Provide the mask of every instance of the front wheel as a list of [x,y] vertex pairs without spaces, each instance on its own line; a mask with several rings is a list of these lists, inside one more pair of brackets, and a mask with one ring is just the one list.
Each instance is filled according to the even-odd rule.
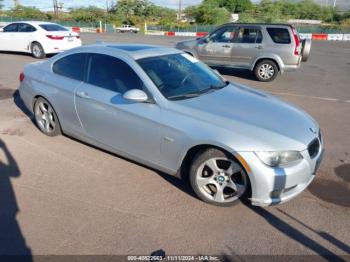
[[41,59],[46,57],[46,55],[43,48],[40,43],[36,42],[34,42],[33,44],[32,42],[31,49],[32,55],[34,58]]
[[276,63],[271,60],[262,60],[255,66],[254,73],[257,80],[264,82],[269,82],[273,80],[277,77],[278,72],[278,68],[276,64]]
[[211,148],[197,154],[192,163],[190,170],[190,182],[194,191],[199,198],[208,203],[220,206],[231,206],[239,202],[240,199],[245,196],[248,191],[249,185],[247,174],[232,156],[224,152],[217,149]]

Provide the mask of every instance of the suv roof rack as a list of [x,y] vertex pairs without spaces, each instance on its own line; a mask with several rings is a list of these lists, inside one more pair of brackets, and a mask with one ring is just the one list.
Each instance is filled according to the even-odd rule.
[[229,23],[224,24],[222,25],[227,25],[225,24],[230,25],[234,24],[241,25],[272,25],[276,26],[274,25],[281,26],[290,26],[293,24],[289,23],[245,23],[237,22],[239,23],[235,22],[231,22]]

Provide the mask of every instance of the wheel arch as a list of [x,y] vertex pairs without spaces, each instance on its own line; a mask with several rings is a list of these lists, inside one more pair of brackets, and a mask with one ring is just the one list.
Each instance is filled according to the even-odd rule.
[[249,183],[250,188],[251,186],[250,176],[251,170],[249,166],[245,160],[238,153],[221,146],[216,145],[207,143],[208,144],[200,144],[194,145],[188,149],[182,159],[181,164],[178,171],[178,176],[183,179],[184,179],[188,178],[190,165],[194,158],[198,153],[206,150],[212,148],[222,151],[232,157],[233,157],[246,173],[248,177]]
[[276,56],[261,56],[263,57],[259,57],[255,60],[250,69],[252,70],[250,71],[254,71],[257,64],[262,61],[265,60],[269,60],[273,62],[277,65],[277,67],[280,73],[283,73],[284,69],[283,71],[284,65],[282,59]]
[[[42,98],[49,102],[49,103],[52,107],[53,110],[57,116],[59,124],[61,125],[60,116],[59,111],[58,113],[57,109],[53,104],[48,98],[41,94],[38,94],[34,96],[32,102],[32,108],[31,108],[33,113],[35,114],[34,108],[36,101],[40,98]],[[61,127],[62,129],[62,126]]]

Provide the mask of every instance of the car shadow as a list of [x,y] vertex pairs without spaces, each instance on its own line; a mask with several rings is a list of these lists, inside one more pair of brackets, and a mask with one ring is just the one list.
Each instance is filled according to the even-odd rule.
[[[31,53],[24,52],[20,52],[4,51],[0,51],[0,54],[6,54],[13,55],[22,56],[33,57],[31,58],[35,59],[32,55]],[[46,58],[50,58],[56,55],[57,54],[48,54],[47,53]],[[40,60],[39,58],[38,60]]]
[[33,56],[29,53],[23,52],[18,52],[4,51],[0,51],[0,54],[8,54],[12,55],[23,56],[31,57]]
[[17,203],[15,193],[11,181],[11,179],[19,177],[21,174],[20,170],[15,160],[4,142],[0,138],[0,151],[5,157],[4,159],[0,158],[0,233],[0,257],[8,255],[13,255],[20,256],[20,261],[32,261],[31,249],[27,246],[16,217],[19,211],[19,208]]
[[314,229],[310,226],[306,224],[300,220],[296,218],[284,211],[279,208],[277,208],[278,211],[286,216],[304,227],[323,238],[337,247],[350,255],[350,247],[346,244],[336,238],[328,233],[323,231],[319,231]]
[[211,67],[211,68],[217,70],[220,74],[225,75],[236,77],[253,81],[258,81],[255,77],[252,71],[245,69],[239,69],[226,67],[212,66]]
[[350,164],[342,164],[334,168],[334,173],[339,179],[335,180],[327,178],[327,176],[320,177],[313,182],[308,188],[309,192],[319,199],[324,201],[330,203],[347,208],[350,208],[350,196],[349,198],[350,192]]
[[28,117],[32,120],[33,124],[34,122],[34,117],[32,113],[30,111],[25,105],[19,94],[18,88],[12,95],[13,101],[18,108]]
[[[264,219],[269,224],[274,227],[274,228],[288,237],[299,243],[303,246],[311,250],[326,260],[333,261],[345,261],[344,259],[329,249],[325,247],[321,244],[314,240],[305,233],[297,229],[278,216],[268,210],[274,208],[265,208],[251,205],[251,203],[247,201],[243,201],[243,205],[244,204],[257,215]],[[327,233],[323,232],[318,232],[305,224],[301,221],[293,217],[287,213],[278,208],[276,208],[280,213],[297,222],[304,227],[308,229],[317,234],[344,251],[348,252],[350,248],[343,243]],[[273,189],[286,188],[287,184],[286,177],[281,168],[281,172],[276,172]],[[275,204],[281,203],[281,199],[275,196]]]

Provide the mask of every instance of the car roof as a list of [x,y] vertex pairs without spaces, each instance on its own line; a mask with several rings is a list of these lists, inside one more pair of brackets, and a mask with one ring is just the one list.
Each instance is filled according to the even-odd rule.
[[140,44],[118,43],[98,43],[100,44],[86,45],[78,48],[82,50],[87,49],[91,50],[92,49],[97,52],[100,50],[103,51],[107,50],[113,53],[117,52],[126,54],[130,56],[135,60],[150,57],[180,53],[183,53],[183,51],[174,48],[170,48],[154,45]]
[[34,25],[47,24],[57,24],[55,23],[44,21],[14,21],[10,23],[26,23]]
[[249,25],[254,26],[288,26],[288,27],[292,26],[292,24],[284,23],[242,23],[230,22],[232,23],[227,23],[220,26],[229,25],[242,25],[242,26],[244,25],[251,26]]

